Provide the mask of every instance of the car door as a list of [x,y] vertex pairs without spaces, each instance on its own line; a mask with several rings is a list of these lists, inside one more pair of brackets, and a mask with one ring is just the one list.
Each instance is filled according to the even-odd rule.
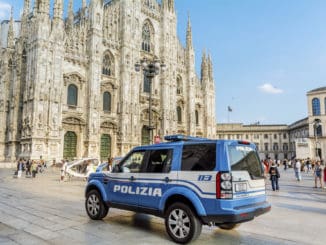
[[146,158],[146,164],[143,172],[139,173],[139,178],[141,191],[139,201],[139,208],[142,209],[157,211],[162,197],[169,189],[172,185],[176,183],[177,175],[177,171],[171,171],[173,152],[173,148],[156,149],[151,150]]
[[139,189],[140,184],[138,180],[139,173],[143,166],[145,159],[145,150],[132,151],[124,160],[123,160],[116,166],[113,169],[112,173],[108,173],[108,184],[107,193],[109,202],[113,203],[118,205],[131,206],[137,207],[138,203],[139,193],[140,187]]

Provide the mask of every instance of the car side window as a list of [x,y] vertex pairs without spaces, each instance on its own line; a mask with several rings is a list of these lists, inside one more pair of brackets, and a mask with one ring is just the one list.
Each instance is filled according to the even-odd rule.
[[172,149],[161,149],[159,150],[152,150],[150,153],[147,166],[146,172],[153,173],[165,173],[169,172],[171,168],[172,156]]
[[145,151],[136,151],[138,152],[133,152],[133,153],[129,155],[129,157],[119,164],[119,168],[114,170],[113,172],[121,172],[132,173],[136,173],[140,172],[140,170],[144,161]]
[[215,169],[216,163],[216,144],[214,143],[210,143],[208,144],[195,144],[185,145],[183,146],[182,159],[182,163],[181,170],[186,171],[211,171]]

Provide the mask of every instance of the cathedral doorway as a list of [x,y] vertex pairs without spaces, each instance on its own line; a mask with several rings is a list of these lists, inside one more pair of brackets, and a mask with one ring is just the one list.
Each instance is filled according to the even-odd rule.
[[141,136],[142,136],[141,143],[142,145],[146,145],[150,144],[150,134],[147,126],[143,126]]
[[77,157],[77,137],[76,133],[72,131],[69,131],[65,133],[64,138],[64,148],[63,155],[64,159],[72,160],[73,159]]
[[102,162],[107,160],[110,156],[111,158],[111,136],[107,134],[103,134],[102,133],[101,138],[100,154],[101,160]]

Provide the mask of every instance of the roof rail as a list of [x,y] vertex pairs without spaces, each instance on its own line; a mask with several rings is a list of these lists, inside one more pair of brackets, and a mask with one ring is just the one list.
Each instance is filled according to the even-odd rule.
[[165,140],[168,141],[195,141],[204,140],[208,140],[207,138],[203,138],[191,136],[181,135],[182,134],[178,134],[176,135],[169,135],[164,137]]

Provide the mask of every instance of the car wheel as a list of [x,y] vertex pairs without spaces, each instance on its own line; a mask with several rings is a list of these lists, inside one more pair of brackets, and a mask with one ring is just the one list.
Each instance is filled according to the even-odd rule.
[[94,220],[98,220],[102,219],[107,215],[108,211],[108,206],[104,203],[100,194],[97,190],[92,190],[88,192],[86,196],[85,206],[87,213],[90,218]]
[[228,224],[217,224],[218,227],[225,230],[231,230],[236,228],[240,226],[240,224],[232,223]]
[[167,232],[174,242],[181,243],[187,243],[195,239],[201,234],[202,224],[198,218],[196,213],[189,207],[183,203],[175,203],[170,206],[167,210],[165,217],[165,224]]

